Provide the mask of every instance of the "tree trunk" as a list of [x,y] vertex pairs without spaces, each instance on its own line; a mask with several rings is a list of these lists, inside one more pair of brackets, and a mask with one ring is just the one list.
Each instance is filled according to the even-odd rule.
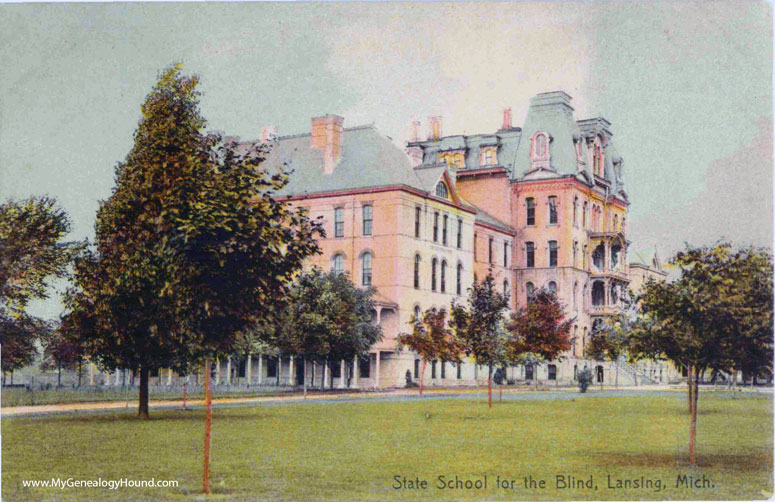
[[[618,361],[615,365],[616,369],[615,378],[615,388],[618,389],[618,378],[619,368]],[[636,384],[637,386],[637,383]]]
[[145,419],[149,418],[149,375],[150,371],[148,367],[142,366],[140,370],[140,380],[139,399],[138,418]]
[[302,359],[303,369],[303,394],[305,401],[307,398],[307,385],[306,370],[307,368],[305,359]]
[[499,402],[502,402],[502,393],[503,385],[502,383],[499,387]]
[[183,410],[186,410],[187,389],[187,379],[188,377],[187,376],[185,381],[184,379],[183,390]]
[[420,396],[422,396],[423,392],[423,381],[424,373],[426,366],[426,360],[424,359],[423,358],[420,376],[419,388]]
[[492,408],[492,365],[488,366],[488,404],[489,408]]
[[59,388],[61,385],[61,365],[58,365],[58,380],[57,387]]
[[696,465],[695,445],[696,441],[696,429],[697,413],[698,393],[699,375],[695,368],[695,376],[694,381],[691,385],[693,386],[693,401],[691,410],[690,425],[689,455],[690,465]]
[[206,408],[205,427],[204,450],[203,481],[203,494],[210,494],[209,472],[210,465],[211,421],[212,423],[211,406],[211,391],[210,380],[211,378],[210,363],[209,359],[205,364],[205,402]]
[[688,409],[691,417],[694,402],[693,397],[692,371],[692,367],[688,365],[687,370],[687,375],[688,397]]

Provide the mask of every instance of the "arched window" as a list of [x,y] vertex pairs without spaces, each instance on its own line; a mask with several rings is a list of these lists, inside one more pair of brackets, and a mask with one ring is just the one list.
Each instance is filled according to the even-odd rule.
[[361,276],[362,280],[361,283],[365,286],[371,286],[371,265],[372,257],[371,253],[367,252],[361,255]]
[[434,215],[433,226],[433,241],[438,243],[439,216],[439,213],[435,211]]
[[442,241],[443,245],[447,245],[448,241],[448,215],[445,214],[443,217],[442,237]]
[[492,254],[493,248],[493,241],[494,241],[493,237],[489,237],[488,246],[488,263],[492,264],[493,262],[493,258]]
[[604,244],[600,243],[594,250],[592,254],[593,264],[595,267],[601,270],[604,268],[604,259],[605,251]]
[[531,226],[535,225],[535,202],[533,198],[526,198],[526,225]]
[[575,267],[577,266],[577,261],[578,243],[575,239],[572,244],[572,266]]
[[618,289],[619,291],[618,285],[616,284],[611,284],[610,289],[610,304],[613,305],[617,305],[619,300]]
[[540,132],[535,135],[533,139],[533,159],[548,159],[548,138],[546,132]]
[[364,205],[362,208],[362,220],[363,236],[372,236],[373,216],[373,209],[371,205]]
[[444,293],[446,292],[446,273],[447,263],[444,259],[441,263],[441,267],[440,286],[441,292]]
[[535,288],[532,282],[528,282],[525,284],[526,296],[528,302],[532,301],[533,296],[535,292]]
[[592,284],[592,306],[603,306],[605,302],[605,286],[603,281],[594,281]]
[[555,296],[557,293],[557,283],[553,281],[550,281],[547,286],[548,291],[554,294]]
[[503,295],[507,297],[510,296],[509,293],[509,284],[508,280],[504,279],[503,284]]
[[432,291],[436,291],[436,283],[437,283],[436,279],[438,260],[435,258],[433,258],[432,263],[432,268],[431,287]]
[[535,265],[535,247],[533,242],[525,242],[526,256],[526,268],[533,268]]
[[420,266],[421,258],[419,254],[415,254],[414,269],[414,287],[415,289],[419,289],[420,285]]
[[457,266],[456,285],[456,294],[461,296],[462,292],[462,277],[463,265],[459,262]]
[[435,190],[435,194],[436,196],[444,199],[448,199],[449,195],[447,186],[444,182],[440,181],[436,186]]
[[372,283],[372,260],[373,256],[370,252],[366,252],[361,256],[362,276],[362,285],[366,286],[370,286]]
[[414,316],[415,322],[421,322],[421,309],[419,305],[415,305],[414,310]]
[[342,274],[343,272],[344,257],[340,252],[334,255],[332,262],[332,271],[337,274]]
[[588,211],[588,204],[585,200],[585,202],[583,202],[582,219],[582,228],[586,229],[587,227]]

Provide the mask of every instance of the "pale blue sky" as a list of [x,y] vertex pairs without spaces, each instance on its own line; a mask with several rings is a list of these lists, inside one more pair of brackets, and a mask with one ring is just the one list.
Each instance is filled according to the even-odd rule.
[[[98,201],[109,196],[113,181],[113,166],[127,154],[139,116],[139,107],[163,67],[178,59],[202,78],[202,110],[211,128],[246,138],[257,138],[262,125],[276,124],[281,135],[308,131],[310,116],[328,113],[344,115],[346,126],[375,122],[379,129],[399,142],[406,138],[409,121],[443,114],[445,134],[491,132],[500,126],[502,108],[512,106],[516,125],[520,125],[532,94],[560,89],[571,94],[578,119],[601,115],[611,121],[617,149],[624,158],[626,187],[631,198],[630,235],[633,251],[660,251],[664,259],[687,240],[694,244],[710,243],[719,237],[768,246],[772,241],[772,15],[769,3],[735,1],[694,3],[619,2],[537,3],[197,4],[50,4],[0,5],[0,199],[46,193],[57,197],[74,220],[73,238],[91,237]],[[45,311],[53,316],[58,308],[50,301]]]

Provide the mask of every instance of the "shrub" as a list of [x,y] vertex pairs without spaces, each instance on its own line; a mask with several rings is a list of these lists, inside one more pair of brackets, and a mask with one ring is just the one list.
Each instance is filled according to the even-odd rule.
[[587,389],[592,382],[593,378],[592,373],[588,368],[583,369],[578,375],[578,382],[580,393],[586,393]]

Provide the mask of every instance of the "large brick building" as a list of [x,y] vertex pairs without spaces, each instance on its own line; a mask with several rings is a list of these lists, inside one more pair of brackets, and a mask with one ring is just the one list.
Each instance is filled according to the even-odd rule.
[[[312,119],[310,132],[278,137],[271,126],[264,127],[259,142],[268,144],[271,150],[265,161],[269,168],[291,170],[290,183],[277,195],[323,219],[327,236],[319,241],[323,253],[310,259],[307,265],[347,273],[358,286],[373,286],[377,289],[374,321],[382,326],[384,337],[362,361],[340,361],[331,372],[313,364],[286,356],[260,354],[218,362],[215,383],[246,383],[264,385],[297,385],[306,380],[338,387],[392,387],[405,385],[406,374],[418,379],[419,357],[407,350],[397,350],[396,336],[410,330],[411,316],[431,307],[448,308],[453,299],[464,301],[471,283],[492,273],[498,287],[509,295],[511,309],[525,304],[533,291],[543,287],[555,292],[573,320],[573,347],[562,359],[537,366],[508,368],[509,379],[571,382],[582,368],[594,369],[596,379],[611,383],[615,380],[667,382],[669,365],[645,362],[638,366],[584,360],[584,350],[594,324],[623,308],[629,287],[638,287],[649,277],[664,278],[658,262],[628,265],[627,215],[630,202],[625,190],[623,160],[614,147],[611,125],[605,118],[575,119],[570,97],[563,92],[549,92],[532,97],[523,127],[512,126],[510,109],[504,110],[502,128],[490,134],[442,136],[442,117],[430,117],[425,140],[419,137],[419,122],[413,123],[413,137],[402,149],[372,126],[344,128],[344,118],[331,114]],[[428,385],[472,384],[488,374],[469,361],[461,365],[430,364],[424,376]],[[93,373],[88,382],[116,384],[127,377]],[[164,370],[152,380],[161,385],[174,383],[177,377]]]
[[[429,307],[447,307],[454,298],[463,300],[472,282],[491,273],[500,287],[509,294],[512,309],[525,303],[534,289],[553,289],[566,306],[568,316],[576,319],[572,328],[573,346],[561,363],[556,361],[534,368],[510,368],[510,378],[571,381],[582,367],[592,367],[607,382],[618,368],[623,375],[636,373],[659,381],[653,367],[648,369],[586,361],[582,354],[594,323],[622,308],[629,285],[627,222],[628,201],[623,178],[623,160],[614,147],[610,123],[604,118],[575,120],[569,96],[563,92],[540,93],[531,100],[523,128],[512,126],[510,108],[504,111],[502,128],[490,134],[443,136],[441,117],[430,117],[425,140],[419,137],[419,123],[413,123],[414,132],[404,151],[372,126],[345,128],[343,118],[332,114],[313,119],[310,133],[287,136],[261,137],[273,147],[266,161],[270,167],[294,170],[289,185],[279,194],[295,206],[304,206],[325,222],[326,238],[321,240],[322,254],[310,260],[309,265],[348,273],[356,284],[378,289],[375,319],[383,328],[384,337],[364,362],[342,362],[333,375],[335,386],[402,386],[407,372],[417,379],[417,355],[396,349],[396,335],[409,329],[410,316]],[[487,374],[468,362],[460,367],[433,364],[425,377],[431,385],[470,383]],[[295,370],[284,378],[288,383],[298,382],[311,367],[301,368],[297,360]],[[328,378],[319,367],[317,379]],[[640,272],[660,274],[647,267]],[[283,363],[290,372],[290,359]]]

